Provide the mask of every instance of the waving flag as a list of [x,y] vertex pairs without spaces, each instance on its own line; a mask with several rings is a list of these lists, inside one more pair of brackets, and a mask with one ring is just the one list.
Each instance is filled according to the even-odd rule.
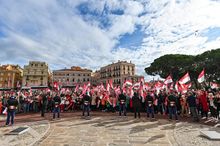
[[139,89],[141,85],[141,82],[138,82],[134,84],[133,87],[135,89]]
[[106,89],[109,94],[110,92],[110,85],[108,81],[106,84]]
[[175,90],[178,92],[182,92],[182,89],[178,81],[177,81],[175,85]]
[[77,92],[79,89],[79,85],[77,84],[75,88],[74,92]]
[[188,71],[179,81],[180,84],[184,84],[190,81],[190,77]]
[[144,83],[143,88],[145,90],[149,90],[150,88],[150,87],[149,83],[145,82],[147,83]]
[[54,88],[58,90],[59,87],[58,82],[55,81],[54,84]]
[[173,83],[173,81],[171,75],[170,75],[165,79],[164,84],[166,85],[172,83]]
[[128,86],[132,86],[132,82],[129,80],[125,80],[124,85],[123,83],[123,87]]
[[205,81],[205,71],[204,68],[200,74],[199,73],[198,79],[197,79],[199,83],[201,83]]
[[158,90],[162,89],[163,85],[163,83],[162,83],[158,81],[157,81],[155,85],[155,88]]
[[110,88],[114,89],[113,84],[112,78],[111,80],[110,78],[109,83]]

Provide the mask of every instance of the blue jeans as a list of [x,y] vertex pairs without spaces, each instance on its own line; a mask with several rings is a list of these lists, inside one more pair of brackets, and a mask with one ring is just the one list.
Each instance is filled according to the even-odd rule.
[[55,115],[57,112],[57,117],[60,118],[60,107],[58,106],[59,107],[54,107],[53,112],[53,119],[55,119]]
[[126,115],[126,105],[124,104],[119,104],[119,115],[120,117],[122,112],[123,112],[125,117]]
[[6,125],[9,125],[11,119],[11,124],[13,125],[14,124],[15,110],[11,111],[8,110],[7,113]]
[[83,108],[83,117],[85,114],[85,112],[87,112],[87,116],[90,116],[90,105],[85,105],[84,103]]
[[178,120],[177,114],[177,110],[176,106],[170,106],[168,107],[169,109],[169,118],[172,119],[172,115],[174,115],[176,120]]
[[24,113],[30,112],[29,111],[29,104],[28,103],[24,103],[23,105]]
[[147,106],[147,116],[148,118],[151,113],[151,117],[154,118],[154,109],[153,105],[151,106]]

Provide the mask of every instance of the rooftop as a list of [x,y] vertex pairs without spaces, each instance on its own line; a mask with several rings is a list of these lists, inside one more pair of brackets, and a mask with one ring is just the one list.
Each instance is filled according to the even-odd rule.
[[65,68],[66,69],[54,70],[55,71],[83,71],[92,72],[92,70],[86,69],[84,69],[78,66],[73,66],[69,69]]

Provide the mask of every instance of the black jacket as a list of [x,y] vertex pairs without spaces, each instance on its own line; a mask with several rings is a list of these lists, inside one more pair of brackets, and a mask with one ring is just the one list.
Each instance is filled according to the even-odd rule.
[[53,107],[55,107],[55,105],[59,105],[61,102],[61,98],[59,96],[55,96],[53,99]]
[[84,95],[83,98],[82,102],[85,103],[85,102],[89,102],[90,104],[91,100],[91,97],[88,95]]
[[10,97],[7,101],[7,107],[9,111],[15,111],[17,106],[18,106],[18,100],[16,98],[12,97]]
[[197,106],[196,103],[196,97],[193,95],[189,96],[188,96],[187,100],[189,107],[196,107]]
[[141,107],[141,97],[136,94],[134,94],[133,98],[132,96],[132,101],[133,107]]
[[149,105],[152,106],[154,101],[154,100],[152,96],[148,94],[146,97],[146,105],[149,106]]
[[123,100],[126,102],[126,96],[124,94],[120,94],[118,99],[119,103],[122,99]]

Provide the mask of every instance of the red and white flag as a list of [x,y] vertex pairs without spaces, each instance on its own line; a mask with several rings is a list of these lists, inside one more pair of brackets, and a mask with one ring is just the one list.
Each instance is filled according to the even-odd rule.
[[77,92],[79,89],[79,85],[77,84],[75,88],[74,92]]
[[110,92],[110,85],[108,81],[106,84],[106,90],[109,94]]
[[190,81],[190,77],[188,71],[179,81],[180,84],[184,84]]
[[133,87],[135,89],[139,89],[141,85],[141,82],[138,82],[134,84]]
[[205,81],[205,71],[204,68],[200,74],[199,73],[198,79],[197,79],[199,83],[201,83]]
[[183,93],[187,93],[188,89],[191,88],[192,84],[193,83],[189,83],[187,84],[183,84],[179,85],[181,86],[181,92]]
[[163,85],[163,83],[162,83],[158,81],[157,81],[155,85],[155,88],[158,90],[162,89]]
[[114,89],[113,84],[112,78],[111,80],[110,78],[109,83],[110,88]]
[[132,86],[132,82],[128,80],[125,80],[124,85],[123,83],[123,87],[128,86]]
[[59,87],[58,82],[55,81],[54,84],[54,88],[58,90]]
[[173,86],[175,85],[172,83],[169,88],[170,90],[174,90]]
[[175,85],[175,90],[178,92],[182,92],[182,89],[178,81],[177,81]]
[[173,81],[171,75],[170,75],[165,79],[164,84],[166,85],[172,83],[173,83]]
[[17,81],[17,88],[20,88],[21,86],[19,81]]
[[147,83],[144,83],[143,88],[145,90],[149,90],[150,88],[150,87],[149,83],[145,82]]

